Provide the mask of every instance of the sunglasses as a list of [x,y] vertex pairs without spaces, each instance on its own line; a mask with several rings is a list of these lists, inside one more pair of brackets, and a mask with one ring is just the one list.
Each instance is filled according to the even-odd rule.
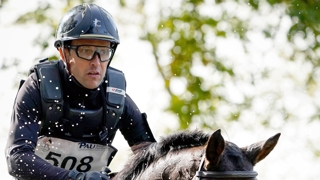
[[101,46],[81,45],[78,45],[80,46],[67,46],[67,48],[75,50],[76,53],[78,57],[82,58],[89,61],[92,60],[96,53],[97,55],[98,53],[101,62],[105,62],[110,60],[113,55],[113,49],[109,48],[111,47]]

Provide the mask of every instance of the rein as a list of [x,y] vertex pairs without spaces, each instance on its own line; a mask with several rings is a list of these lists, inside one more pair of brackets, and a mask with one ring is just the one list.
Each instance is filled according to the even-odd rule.
[[256,176],[259,174],[255,171],[226,171],[222,172],[208,171],[204,171],[203,168],[205,158],[205,154],[204,154],[201,160],[200,164],[199,169],[196,173],[195,178],[195,180],[201,180],[202,178],[207,179],[247,179],[256,180]]

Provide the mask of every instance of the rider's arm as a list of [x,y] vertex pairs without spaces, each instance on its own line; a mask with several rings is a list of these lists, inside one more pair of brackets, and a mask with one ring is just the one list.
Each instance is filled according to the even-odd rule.
[[126,95],[124,111],[119,122],[119,128],[121,132],[127,141],[132,150],[134,151],[138,148],[146,146],[156,141],[151,130],[147,121],[147,117],[145,113],[141,113],[137,106],[134,102],[130,97],[131,96]]
[[34,153],[38,137],[39,123],[42,112],[41,111],[41,102],[39,90],[37,86],[34,73],[33,73],[26,81],[18,92],[14,105],[6,150],[6,157],[9,174],[20,179],[68,179],[68,175],[69,171],[52,165],[36,155]]

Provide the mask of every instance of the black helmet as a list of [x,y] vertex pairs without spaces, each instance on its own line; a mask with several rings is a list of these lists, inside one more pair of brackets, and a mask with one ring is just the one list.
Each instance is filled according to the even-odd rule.
[[95,39],[106,40],[111,42],[111,47],[115,51],[117,46],[120,42],[119,40],[118,31],[113,19],[110,13],[109,13],[104,9],[94,4],[88,4],[84,3],[86,4],[76,6],[67,12],[61,20],[58,26],[56,33],[56,39],[54,45],[57,48],[62,46],[63,42],[76,39]]

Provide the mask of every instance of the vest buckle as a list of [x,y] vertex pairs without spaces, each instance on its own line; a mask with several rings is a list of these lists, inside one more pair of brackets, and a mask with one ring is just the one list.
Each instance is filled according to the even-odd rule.
[[99,132],[99,137],[101,141],[102,141],[107,138],[108,134],[108,131],[106,127],[104,126],[102,130],[102,131]]

